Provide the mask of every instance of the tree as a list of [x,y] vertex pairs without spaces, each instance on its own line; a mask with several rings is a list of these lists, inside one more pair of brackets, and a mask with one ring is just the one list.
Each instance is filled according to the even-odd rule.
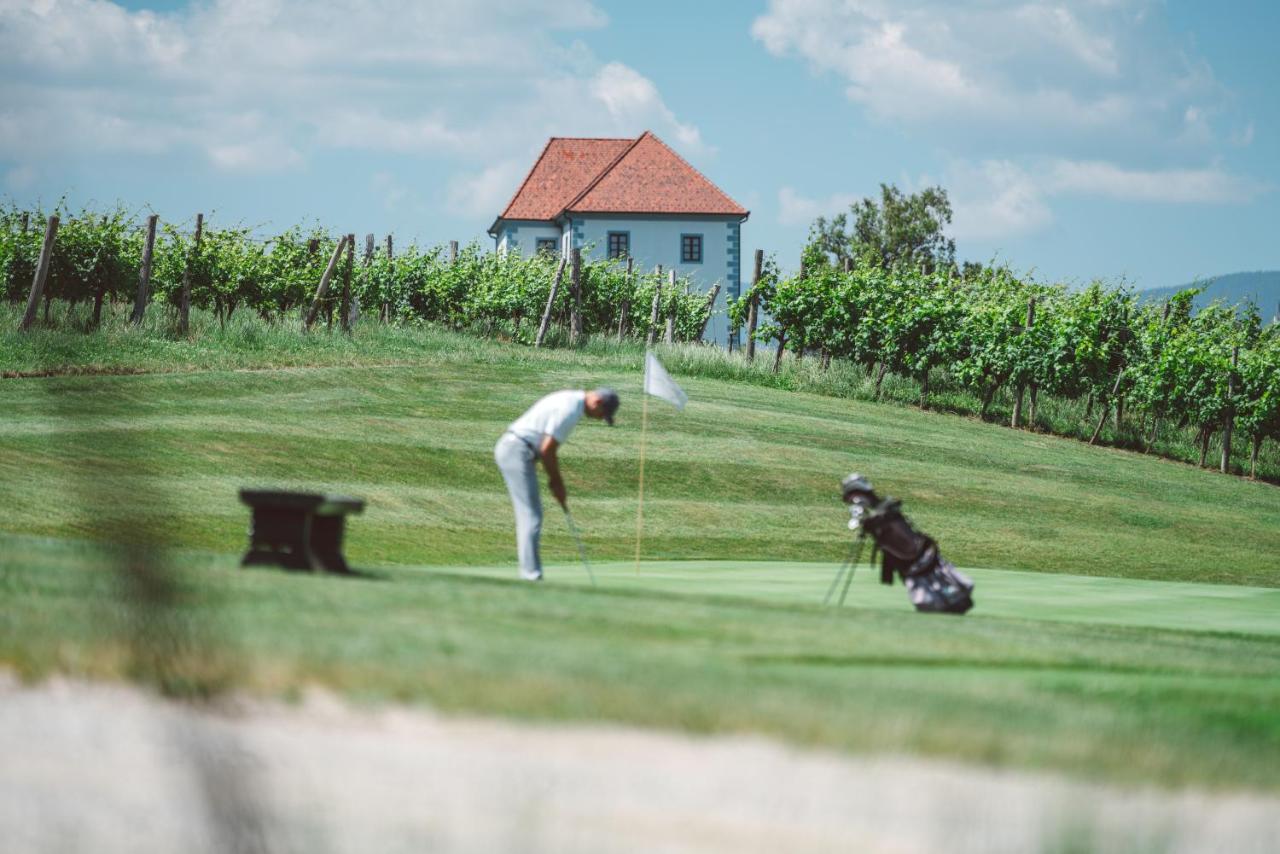
[[847,261],[864,264],[870,263],[889,269],[902,263],[928,271],[954,267],[955,244],[942,230],[951,223],[952,209],[945,189],[933,186],[907,196],[891,184],[881,184],[880,202],[868,197],[850,206],[849,214],[839,214],[829,220],[819,217],[811,226],[809,242],[842,266]]

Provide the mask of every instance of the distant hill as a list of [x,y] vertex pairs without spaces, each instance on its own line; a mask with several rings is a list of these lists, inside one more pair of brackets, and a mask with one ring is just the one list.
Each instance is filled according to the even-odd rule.
[[[1228,304],[1240,304],[1251,302],[1258,306],[1264,320],[1269,320],[1280,313],[1280,271],[1259,271],[1228,274],[1205,280],[1199,284],[1208,286],[1195,300],[1196,308],[1203,307],[1216,299]],[[1190,282],[1182,286],[1154,288],[1140,291],[1139,296],[1151,301],[1163,301],[1177,292],[1193,286]]]

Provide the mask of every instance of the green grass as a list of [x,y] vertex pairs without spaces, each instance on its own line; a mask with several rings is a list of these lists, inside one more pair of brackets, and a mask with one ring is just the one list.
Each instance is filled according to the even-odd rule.
[[[850,750],[904,752],[1166,785],[1280,789],[1280,639],[1275,628],[1280,582],[1280,499],[1275,488],[1148,457],[922,411],[697,376],[681,376],[692,402],[682,414],[657,401],[650,406],[644,569],[631,573],[639,432],[638,351],[539,352],[442,333],[406,333],[404,362],[0,380],[0,661],[33,679],[53,672],[156,680],[179,692],[213,684],[286,697],[317,683],[359,699],[423,701],[443,709],[549,720],[613,721],[714,733],[765,733],[798,743]],[[541,391],[600,383],[614,384],[624,395],[619,428],[585,421],[562,453],[573,507],[602,576],[600,589],[588,589],[561,519],[548,515],[545,543],[551,580],[540,588],[514,583],[511,512],[491,455],[500,430]],[[851,468],[867,473],[978,580],[977,609],[963,619],[914,614],[901,587],[881,589],[864,567],[845,613],[831,614],[817,605],[848,541],[836,485]],[[351,522],[348,555],[384,579],[350,580],[234,570],[248,518],[234,492],[251,483],[340,490],[367,498],[369,511]],[[142,613],[96,540],[168,545],[181,584],[168,606]]]
[[[319,683],[363,701],[427,702],[447,712],[481,712],[534,720],[611,721],[705,733],[762,733],[802,744],[857,751],[906,752],[999,765],[1052,770],[1125,782],[1276,790],[1280,737],[1280,637],[1243,631],[1202,632],[1065,621],[1056,600],[1068,582],[1055,578],[1041,591],[1027,578],[1007,580],[995,571],[979,574],[978,611],[962,619],[915,614],[899,588],[880,592],[865,572],[844,612],[823,611],[817,604],[831,567],[647,566],[638,580],[628,567],[601,566],[601,587],[588,588],[578,567],[556,567],[539,587],[488,577],[492,571],[385,567],[374,581],[235,570],[233,558],[185,553],[175,556],[182,591],[166,623],[182,626],[203,644],[179,650],[199,679],[215,670],[249,690],[285,696]],[[129,631],[136,614],[120,603],[116,580],[101,554],[83,544],[10,537],[0,562],[6,616],[0,622],[0,656],[29,677],[54,671],[109,678],[129,674]],[[1218,608],[1217,629],[1254,629],[1280,593],[1254,590]],[[1176,623],[1182,610],[1176,593],[1146,595],[1147,614]],[[1075,594],[1093,589],[1103,618],[1115,590],[1108,579],[1076,579]],[[1141,594],[1143,582],[1123,582],[1125,598]],[[1025,598],[1026,616],[1020,617],[1009,597]]]
[[[600,560],[632,555],[639,437],[639,360],[507,347],[458,336],[440,336],[409,365],[5,380],[6,415],[0,422],[0,531],[58,537],[158,538],[213,551],[233,551],[242,542],[245,510],[234,499],[240,485],[271,484],[350,491],[371,502],[352,551],[359,562],[490,564],[510,559],[510,507],[492,459],[492,445],[504,427],[542,391],[605,382],[619,387],[624,401],[617,429],[584,422],[563,454],[572,503]],[[1280,586],[1280,493],[1270,485],[1222,477],[1158,459],[926,412],[693,377],[681,378],[693,401],[682,415],[659,401],[650,407],[646,513],[647,559],[840,560],[846,516],[836,497],[840,476],[854,469],[867,473],[884,492],[905,499],[907,512],[961,565],[1142,578]],[[549,524],[548,548],[566,554],[563,527]]]
[[[615,342],[612,337],[588,339],[574,351],[560,350],[555,356],[521,347],[506,348],[476,336],[448,332],[432,326],[385,326],[365,320],[350,336],[321,327],[304,334],[300,320],[267,321],[243,309],[224,324],[207,311],[193,310],[189,338],[178,337],[176,311],[167,305],[153,304],[140,329],[128,322],[133,304],[106,305],[102,326],[89,333],[90,306],[55,302],[51,325],[39,324],[27,334],[17,331],[23,306],[0,303],[0,377],[251,369],[294,367],[402,365],[420,364],[424,356],[448,353],[482,361],[521,361],[587,364],[599,370],[634,370],[641,364],[643,345],[637,341]],[[752,362],[710,347],[679,346],[662,349],[668,367],[679,374],[845,399],[915,406],[920,400],[920,384],[907,378],[889,375],[879,392],[862,366],[836,360],[825,371],[817,358],[796,359],[789,352],[775,374],[771,352]],[[1149,449],[1148,425],[1131,418],[1118,428],[1108,419],[1098,440],[1104,445],[1143,450],[1175,461],[1196,462],[1199,452],[1194,429],[1165,423]],[[1039,403],[1036,429],[1047,434],[1087,441],[1099,418],[1084,401],[1042,396]],[[959,388],[942,372],[933,377],[929,406],[934,410],[977,419],[981,406],[975,394]],[[1256,474],[1263,479],[1280,484],[1280,444],[1269,441],[1262,445]],[[993,424],[1008,425],[1013,405],[1012,389],[1002,388],[984,417]],[[1249,466],[1249,441],[1237,436],[1232,457],[1233,472],[1246,472]],[[548,344],[563,346],[563,331],[552,326]],[[1214,465],[1221,454],[1216,434],[1207,460]],[[492,334],[501,339],[505,333],[499,327]]]

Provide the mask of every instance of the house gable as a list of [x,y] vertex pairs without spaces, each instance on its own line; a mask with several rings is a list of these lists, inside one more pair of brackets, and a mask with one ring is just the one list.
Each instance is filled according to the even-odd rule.
[[748,217],[749,213],[648,130],[635,139],[552,138],[488,233],[496,236],[499,223],[515,221],[555,222],[591,213]]
[[625,150],[564,208],[565,214],[612,213],[631,213],[748,216],[748,211],[734,201],[653,134],[647,131]]
[[574,198],[635,142],[629,139],[597,139],[551,138],[536,162],[498,219],[505,220],[548,221],[555,219]]

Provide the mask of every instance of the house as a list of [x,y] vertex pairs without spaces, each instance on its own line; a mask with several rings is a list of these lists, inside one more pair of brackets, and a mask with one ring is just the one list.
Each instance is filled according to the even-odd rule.
[[727,297],[740,295],[741,257],[740,228],[750,214],[648,130],[635,139],[589,138],[551,138],[505,209],[488,229],[498,252],[568,251],[577,247],[592,257],[633,258],[638,269],[650,270],[659,265],[689,279],[704,293],[718,282],[721,286],[716,313],[706,331],[707,340],[726,344],[729,330],[723,309]]

